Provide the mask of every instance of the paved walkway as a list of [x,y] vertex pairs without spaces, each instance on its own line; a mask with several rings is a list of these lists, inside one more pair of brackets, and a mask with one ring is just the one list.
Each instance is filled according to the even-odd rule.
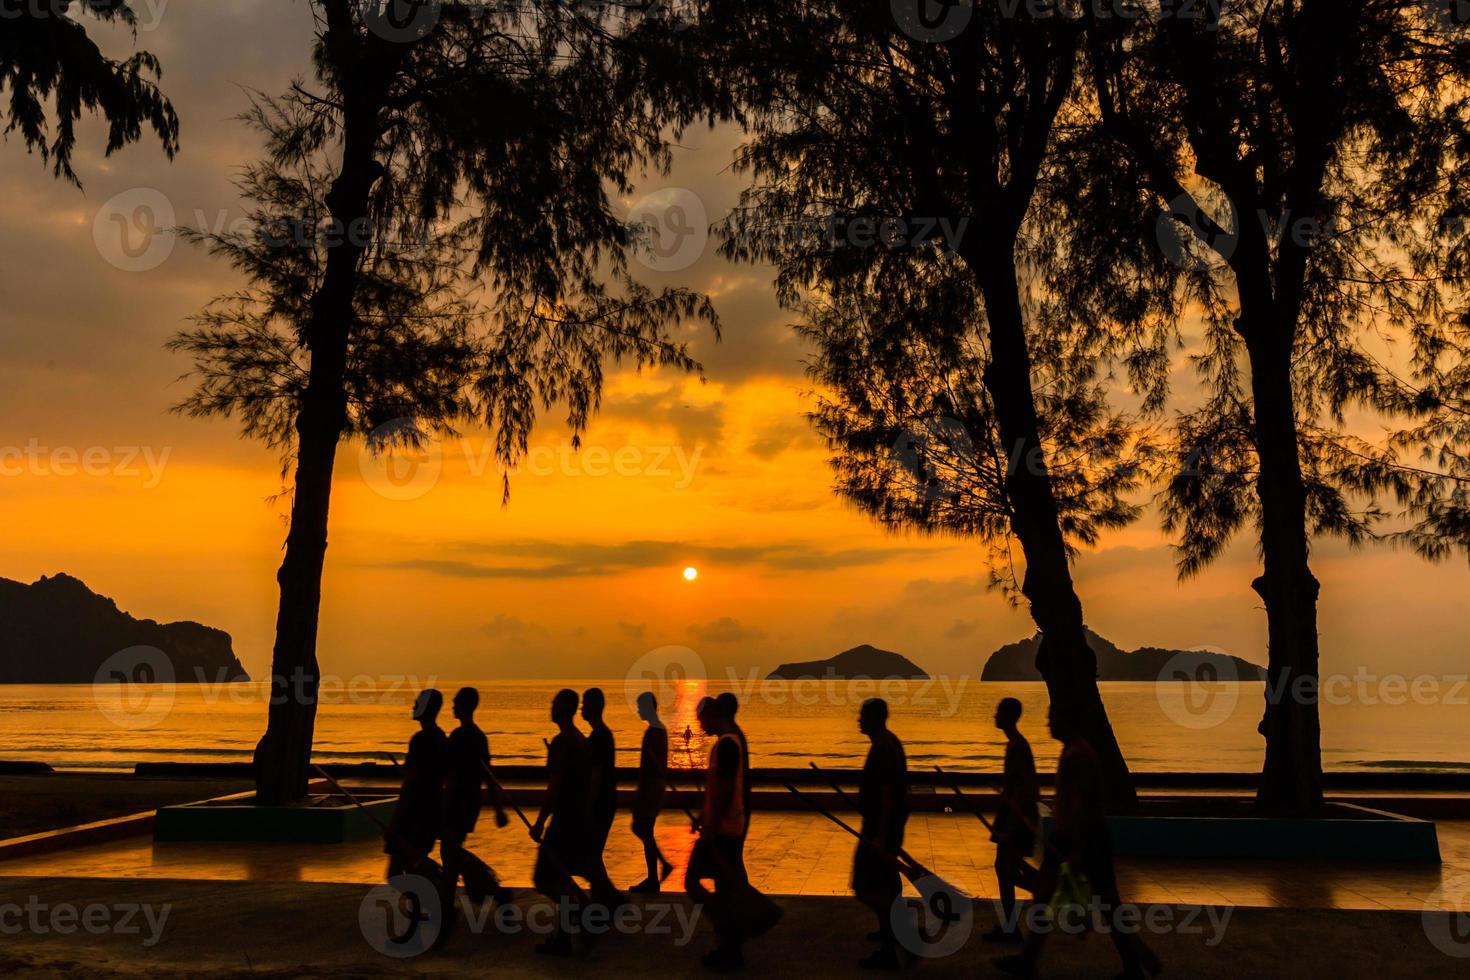
[[[1418,867],[1362,863],[1120,860],[1120,886],[1128,901],[1268,908],[1422,911],[1426,909],[1470,912],[1470,821],[1442,821],[1438,824],[1443,865]],[[372,884],[382,881],[384,860],[378,840],[336,845],[234,844],[155,844],[145,837],[0,862],[0,891],[7,876]],[[853,839],[821,817],[807,812],[757,812],[747,850],[747,865],[757,886],[774,895],[847,896]],[[978,898],[995,897],[994,849],[980,823],[970,815],[916,814],[910,820],[907,848],[914,857]],[[516,887],[528,886],[535,852],[518,822],[497,831],[488,813],[469,845]],[[624,813],[615,829],[606,854],[613,881],[626,886],[644,877],[641,847],[628,831]],[[667,810],[659,827],[659,840],[669,858],[682,868],[693,841],[682,813]],[[677,872],[668,884],[678,891],[681,874]]]

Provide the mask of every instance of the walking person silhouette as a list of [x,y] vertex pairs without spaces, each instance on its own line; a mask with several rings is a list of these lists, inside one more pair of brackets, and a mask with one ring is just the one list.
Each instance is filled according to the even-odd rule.
[[547,767],[548,787],[539,813],[530,834],[540,844],[533,874],[534,888],[570,915],[570,921],[563,923],[560,913],[554,934],[535,948],[539,954],[560,956],[572,955],[573,949],[571,936],[565,926],[575,930],[580,926],[580,891],[572,876],[586,867],[591,835],[588,805],[589,762],[585,736],[574,725],[579,702],[577,692],[564,688],[554,696],[551,705],[551,719],[559,731],[548,744]]
[[447,739],[437,720],[443,701],[442,693],[432,688],[421,692],[415,700],[412,717],[420,724],[420,730],[411,737],[402,771],[402,782],[397,804],[385,834],[384,852],[389,856],[386,876],[390,879],[411,871],[429,856],[442,832],[443,818],[443,791],[447,761]]
[[600,688],[592,687],[583,693],[581,714],[590,726],[587,745],[589,767],[588,810],[590,817],[587,875],[594,899],[613,907],[621,902],[622,895],[612,883],[606,870],[604,852],[617,811],[617,784],[616,747],[614,734],[604,720],[605,694]]
[[990,839],[996,844],[995,870],[999,886],[1001,911],[1000,922],[982,938],[994,942],[1019,942],[1023,939],[1016,913],[1016,887],[1030,889],[1035,886],[1026,860],[1035,848],[1035,830],[1039,825],[1039,789],[1033,754],[1029,742],[1017,729],[1023,706],[1019,700],[1008,696],[998,703],[994,723],[1007,737],[999,804]]
[[[457,692],[452,703],[453,715],[461,723],[447,738],[447,777],[445,785],[445,818],[440,851],[451,895],[459,879],[463,877],[466,893],[472,902],[479,903],[492,896],[499,904],[507,904],[514,899],[510,890],[502,886],[495,871],[463,846],[465,841],[476,827],[482,807],[482,787],[487,786],[491,760],[488,739],[473,719],[481,698],[476,688],[464,687]],[[495,824],[503,829],[509,822],[498,796],[495,803]]]
[[862,838],[855,848],[851,884],[855,897],[877,915],[879,949],[859,962],[867,969],[898,969],[901,965],[892,924],[893,905],[903,891],[895,856],[902,850],[909,811],[906,753],[900,739],[888,729],[889,706],[882,698],[871,698],[861,704],[858,720],[859,731],[871,740],[862,771],[858,798]]
[[732,692],[723,692],[715,698],[720,709],[728,720],[731,731],[739,743],[743,770],[747,776],[742,782],[743,794],[742,798],[745,826],[742,832],[741,860],[743,865],[744,840],[748,835],[752,817],[751,796],[751,785],[748,777],[751,767],[749,745],[743,728],[739,725],[736,717],[739,709],[739,698]]
[[[1110,937],[1123,964],[1122,978],[1133,980],[1154,975],[1162,969],[1160,961],[1136,932],[1120,923],[1119,911],[1122,904],[1117,885],[1113,857],[1104,814],[1102,772],[1099,756],[1074,725],[1071,714],[1054,704],[1049,712],[1048,723],[1053,737],[1064,744],[1057,766],[1055,796],[1055,824],[1041,868],[1037,872],[1037,896],[1054,896],[1065,874],[1085,875],[1095,908],[1084,910],[1090,920],[1097,913],[1105,920]],[[1023,954],[996,959],[995,965],[1009,974],[1035,978],[1046,939],[1055,930],[1056,922],[1047,922],[1027,934]]]
[[647,877],[629,889],[635,893],[658,893],[663,882],[673,872],[673,865],[665,857],[658,846],[654,831],[666,790],[669,749],[668,732],[658,714],[657,698],[652,691],[645,691],[637,697],[638,716],[647,723],[641,744],[638,785],[632,811],[632,833],[642,842],[647,870]]
[[[741,968],[745,941],[766,931],[780,919],[781,911],[750,886],[742,854],[748,825],[749,769],[741,735],[721,699],[703,698],[695,711],[703,731],[716,738],[706,769],[706,786],[699,828],[701,833],[691,852],[685,876],[685,887],[691,901],[707,908],[720,943],[701,960],[706,967],[719,972]],[[714,885],[713,890],[704,884],[706,880]]]

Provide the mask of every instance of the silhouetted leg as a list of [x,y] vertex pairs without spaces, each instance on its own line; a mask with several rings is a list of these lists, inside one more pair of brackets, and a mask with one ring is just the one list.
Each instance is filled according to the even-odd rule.
[[996,926],[983,937],[993,942],[1010,942],[1019,941],[1021,934],[1017,912],[1016,891],[1023,867],[1021,853],[1007,841],[999,841],[997,847],[994,869],[997,877],[999,897],[999,920]]
[[1044,906],[1056,892],[1060,870],[1058,861],[1049,852],[1041,867],[1036,871],[1033,892],[1037,900],[1037,906],[1033,906],[1031,911],[1039,917],[1037,923],[1041,928],[1026,928],[1024,945],[1020,954],[997,959],[994,963],[1008,974],[1030,978],[1036,976],[1046,941],[1055,927]]
[[537,947],[538,953],[553,955],[570,955],[573,951],[571,937],[561,929],[561,908],[566,907],[570,908],[571,924],[575,926],[581,921],[575,885],[567,869],[565,861],[551,839],[544,839],[541,845],[533,874],[533,885],[538,892],[552,901],[557,909],[556,916],[557,928],[553,935]]
[[1088,863],[1087,872],[1092,888],[1109,923],[1109,935],[1121,960],[1125,977],[1141,978],[1159,972],[1161,963],[1136,930],[1123,931],[1118,928],[1118,912],[1122,904],[1110,851],[1104,851]]
[[892,908],[902,889],[898,871],[877,852],[866,844],[860,843],[855,850],[851,885],[856,898],[875,913],[877,927],[873,935],[879,943],[879,949],[861,961],[861,965],[868,968],[893,969],[899,967],[897,939],[892,926]]
[[663,855],[658,845],[654,832],[656,813],[635,813],[631,827],[633,834],[642,843],[647,871],[646,878],[629,889],[635,892],[657,892],[661,890],[661,883],[673,870],[672,865]]

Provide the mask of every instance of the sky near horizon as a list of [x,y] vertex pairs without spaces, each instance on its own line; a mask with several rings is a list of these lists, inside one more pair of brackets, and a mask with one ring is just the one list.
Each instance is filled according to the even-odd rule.
[[[710,294],[723,321],[724,342],[691,325],[688,338],[706,369],[706,383],[671,373],[614,373],[581,451],[573,453],[555,412],[542,420],[504,508],[489,433],[472,429],[417,461],[375,460],[351,444],[340,452],[321,625],[321,659],[327,672],[475,677],[619,677],[646,651],[669,643],[693,647],[713,671],[819,658],[863,642],[900,651],[933,673],[975,674],[988,651],[1032,632],[1030,618],[987,587],[983,544],[886,533],[833,495],[826,451],[803,417],[811,402],[802,346],[774,301],[769,269],[727,263],[709,245],[685,269],[636,269],[649,285],[686,284]],[[84,126],[76,162],[85,190],[60,182],[14,138],[0,145],[0,179],[6,204],[0,270],[0,509],[6,529],[0,576],[21,580],[67,571],[140,618],[197,620],[229,631],[245,667],[259,676],[269,663],[285,505],[276,454],[240,438],[232,421],[184,419],[168,412],[184,395],[186,362],[162,347],[211,297],[241,284],[229,268],[182,243],[136,258],[118,252],[117,202],[166,200],[177,224],[216,226],[243,214],[230,178],[259,152],[258,136],[235,121],[250,88],[273,93],[307,70],[311,28],[305,2],[158,0],[140,6],[139,44],[163,60],[165,89],[180,112],[182,152],[172,164],[147,140],[104,160],[97,125]],[[1435,567],[1406,554],[1317,542],[1313,567],[1320,581],[1324,672],[1465,673],[1470,662],[1470,573],[1462,560]],[[1258,565],[1248,534],[1203,576],[1181,583],[1153,513],[1081,556],[1075,570],[1089,625],[1120,646],[1212,647],[1264,663],[1265,618],[1250,584]],[[742,184],[729,167],[738,132],[697,128],[684,135],[670,176],[648,175],[620,206],[632,209],[649,194],[697,200],[714,222],[734,204]]]

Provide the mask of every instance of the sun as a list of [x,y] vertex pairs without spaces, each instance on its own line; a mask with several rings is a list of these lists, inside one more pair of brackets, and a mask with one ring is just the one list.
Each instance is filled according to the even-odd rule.
[[699,572],[694,566],[684,567],[682,574],[685,581],[693,582],[698,578]]

